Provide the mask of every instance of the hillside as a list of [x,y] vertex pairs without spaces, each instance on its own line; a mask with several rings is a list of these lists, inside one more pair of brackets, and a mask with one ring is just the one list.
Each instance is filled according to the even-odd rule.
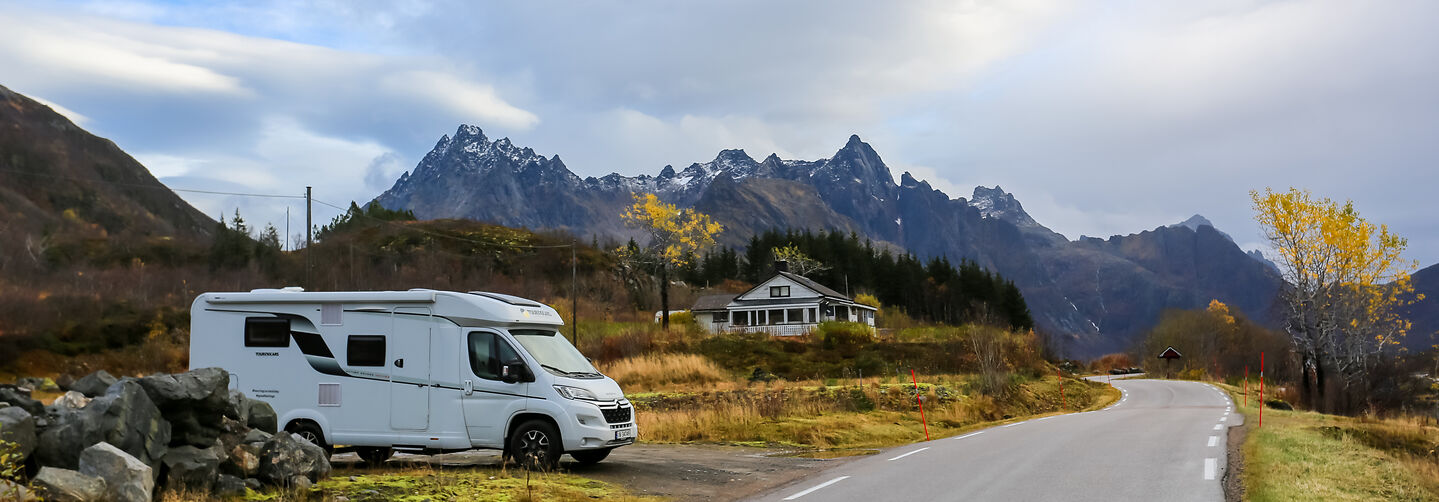
[[194,238],[209,235],[214,223],[163,185],[143,166],[112,142],[89,133],[43,104],[0,86],[0,221],[7,233],[20,239],[6,239],[13,246],[17,240],[83,236],[91,238],[129,239],[136,238]]
[[1415,272],[1412,276],[1415,292],[1425,296],[1425,300],[1410,306],[1407,310],[1409,320],[1413,323],[1412,329],[1401,344],[1413,351],[1424,351],[1439,343],[1439,265],[1433,265]]
[[722,237],[721,244],[742,246],[749,236],[767,230],[802,229],[853,232],[880,245],[897,247],[921,257],[944,257],[956,262],[966,259],[1014,281],[1021,288],[1041,330],[1063,336],[1072,356],[1090,356],[1125,348],[1167,308],[1199,308],[1215,297],[1259,320],[1269,319],[1272,294],[1281,282],[1273,268],[1242,251],[1230,238],[1200,218],[1127,236],[1070,241],[1028,216],[1018,198],[998,187],[977,187],[970,198],[953,197],[904,172],[896,181],[877,151],[854,135],[831,158],[789,161],[772,154],[759,162],[742,150],[722,150],[713,160],[679,169],[666,165],[657,176],[624,177],[618,174],[583,179],[571,173],[558,156],[545,157],[505,139],[490,141],[478,127],[463,125],[452,136],[444,136],[418,166],[376,199],[387,208],[412,210],[421,218],[458,217],[526,228],[566,230],[584,236],[623,239],[634,236],[617,218],[636,191],[654,193],[667,202],[708,212],[732,231]]

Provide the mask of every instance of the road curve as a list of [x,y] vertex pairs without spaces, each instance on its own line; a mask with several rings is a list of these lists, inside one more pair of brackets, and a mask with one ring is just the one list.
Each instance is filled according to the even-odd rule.
[[1227,428],[1241,423],[1242,416],[1234,412],[1228,396],[1212,385],[1194,382],[1125,379],[1112,382],[1124,394],[1119,402],[1103,410],[1040,418],[886,450],[877,455],[851,461],[795,481],[753,499],[767,501],[990,500],[1151,501],[1222,501]]

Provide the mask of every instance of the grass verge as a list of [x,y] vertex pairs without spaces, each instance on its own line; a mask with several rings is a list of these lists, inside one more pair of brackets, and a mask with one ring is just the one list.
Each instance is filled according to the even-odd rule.
[[1258,423],[1259,404],[1252,394],[1246,407],[1242,391],[1232,386],[1221,385],[1231,393],[1240,412],[1244,414],[1249,433],[1243,446],[1245,467],[1242,479],[1248,501],[1321,500],[1338,501],[1400,500],[1405,501],[1439,501],[1439,458],[1434,451],[1439,442],[1439,430],[1415,420],[1353,418],[1302,411],[1264,410],[1262,427]]
[[[396,469],[340,469],[307,491],[276,490],[265,492],[249,491],[243,499],[249,501],[348,501],[352,502],[405,501],[483,500],[500,502],[541,501],[557,501],[564,502],[602,500],[631,501],[659,501],[663,498],[636,496],[611,484],[568,474],[552,473],[528,473],[522,470],[491,469],[481,468],[445,469],[420,467]],[[160,502],[202,501],[219,500],[208,494],[166,491],[159,496]]]

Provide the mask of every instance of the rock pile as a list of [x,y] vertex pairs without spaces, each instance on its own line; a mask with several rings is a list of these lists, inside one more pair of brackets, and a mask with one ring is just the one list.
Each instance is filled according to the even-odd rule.
[[229,389],[229,374],[216,367],[182,373],[118,379],[102,370],[75,380],[63,376],[57,389],[69,391],[47,407],[31,397],[31,389],[40,388],[45,380],[23,379],[16,385],[0,385],[0,438],[18,445],[35,485],[48,500],[75,501],[151,501],[156,487],[213,493],[222,496],[244,494],[246,488],[259,488],[265,485],[306,488],[330,473],[329,458],[323,449],[289,433],[278,433],[277,416],[269,404]]

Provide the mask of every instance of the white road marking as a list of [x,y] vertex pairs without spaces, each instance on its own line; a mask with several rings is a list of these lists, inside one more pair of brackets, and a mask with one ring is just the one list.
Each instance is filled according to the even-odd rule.
[[1217,462],[1216,458],[1206,458],[1204,466],[1204,480],[1215,480],[1217,473]]
[[1001,426],[1001,428],[1006,428],[1018,425],[1024,422],[1015,422],[1017,423],[1013,423]]
[[1227,415],[1222,417],[1218,420],[1221,422],[1223,422],[1227,421]]
[[1214,430],[1222,430],[1223,428],[1222,424],[1217,424],[1214,426]]
[[1218,436],[1211,436],[1208,438],[1208,442],[1207,447],[1212,447],[1216,446],[1218,438]]
[[785,498],[782,500],[794,500],[826,487],[850,477],[851,476],[841,476],[839,477],[818,485],[795,494]]
[[958,440],[959,439],[963,439],[981,434],[984,432],[982,431],[977,431],[979,432],[975,432],[961,436],[953,438],[954,439]]
[[889,459],[887,460],[892,461],[897,460],[923,451],[929,449],[929,447],[925,447],[916,450],[905,453]]

